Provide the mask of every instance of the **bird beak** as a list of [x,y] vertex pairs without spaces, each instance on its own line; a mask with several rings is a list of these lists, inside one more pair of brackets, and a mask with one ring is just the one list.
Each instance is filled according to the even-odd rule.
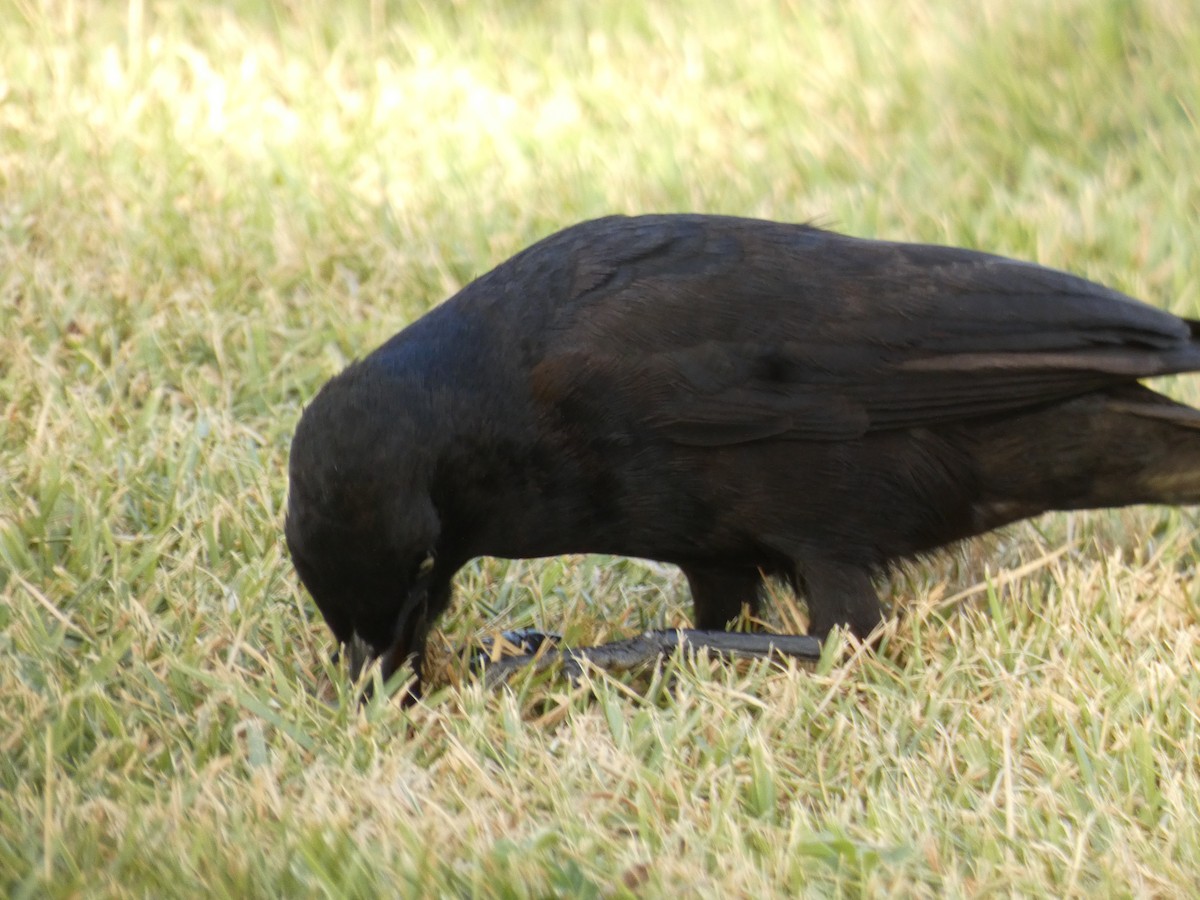
[[412,640],[397,640],[381,657],[381,676],[385,683],[391,678],[393,674],[406,664],[411,663],[419,685],[421,673],[421,653],[411,650]]
[[363,671],[376,657],[376,653],[356,632],[345,646],[345,652],[351,682],[357,682]]
[[428,612],[428,591],[425,585],[419,585],[409,595],[396,620],[391,645],[380,654],[382,679],[386,684],[395,673],[407,664],[411,666],[417,681],[410,692],[413,699],[419,694],[425,640],[430,627]]
[[421,649],[428,629],[426,610],[426,591],[418,589],[405,605],[397,619],[391,644],[382,651],[365,640],[356,632],[345,645],[344,650],[351,682],[356,682],[376,659],[380,660],[382,680],[386,683],[392,675],[407,663],[411,663],[419,682],[420,672]]

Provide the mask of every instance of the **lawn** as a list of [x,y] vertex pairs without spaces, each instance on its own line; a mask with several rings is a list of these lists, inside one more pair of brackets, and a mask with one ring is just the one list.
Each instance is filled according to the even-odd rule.
[[[542,675],[489,693],[467,669],[467,645],[500,627],[535,626],[591,642],[689,622],[686,584],[667,565],[596,557],[471,563],[458,577],[455,605],[434,636],[436,687],[419,706],[354,701],[322,620],[293,574],[282,539],[288,444],[302,407],[328,377],[504,258],[559,227],[611,212],[704,211],[818,222],[860,236],[973,246],[1075,271],[1181,314],[1200,314],[1200,23],[1193,0],[931,0],[620,2],[253,2],[0,0],[0,892],[8,896],[748,896],[1188,896],[1200,882],[1200,547],[1194,511],[1148,508],[1041,518],[904,568],[886,588],[904,614],[877,655],[835,640],[815,668],[675,658],[654,672],[620,678],[594,673],[577,688]],[[803,611],[781,594],[768,615],[772,627],[794,627]],[[1200,381],[1179,377],[1161,386],[1179,399],[1200,400]]]

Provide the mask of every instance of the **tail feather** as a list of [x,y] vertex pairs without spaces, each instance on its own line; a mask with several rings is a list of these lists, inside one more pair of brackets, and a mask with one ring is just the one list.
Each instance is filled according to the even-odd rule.
[[[1185,428],[1200,429],[1200,410],[1162,395],[1142,385],[1138,384],[1110,392],[1108,406],[1113,413],[1167,421]],[[1199,328],[1200,323],[1195,323]]]
[[1200,410],[1175,401],[1141,385],[1130,385],[1111,392],[1105,398],[1104,412],[1094,418],[1094,432],[1099,438],[1093,462],[1095,475],[1093,483],[1094,499],[1087,505],[1096,507],[1150,503],[1185,505],[1200,503]]
[[[1023,517],[1047,510],[1093,509],[1141,504],[1200,505],[1200,410],[1181,404],[1140,385],[1134,384],[1086,395],[1024,416],[1000,420],[981,434],[977,460],[986,495],[1011,498]],[[1030,435],[1040,435],[1033,443]]]

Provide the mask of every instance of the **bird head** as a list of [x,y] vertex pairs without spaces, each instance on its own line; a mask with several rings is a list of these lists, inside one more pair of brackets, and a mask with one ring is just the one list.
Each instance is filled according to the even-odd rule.
[[379,658],[384,681],[410,663],[418,679],[428,630],[448,604],[452,566],[439,552],[442,525],[429,491],[430,451],[392,385],[378,385],[370,372],[357,363],[327,384],[304,412],[293,440],[289,464],[289,494],[285,536],[296,569],[337,640],[347,647],[352,676],[357,678],[364,666]]

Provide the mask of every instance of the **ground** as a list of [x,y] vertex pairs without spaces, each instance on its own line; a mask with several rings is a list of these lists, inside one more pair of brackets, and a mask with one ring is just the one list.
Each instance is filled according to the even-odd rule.
[[[434,637],[438,689],[411,710],[381,698],[359,710],[335,663],[327,631],[293,573],[281,540],[288,443],[303,404],[329,376],[502,259],[556,228],[609,212],[698,211],[814,221],[862,236],[959,244],[1026,258],[1093,278],[1181,314],[1199,314],[1200,21],[1190,0],[857,0],[847,3],[350,3],[0,2],[0,795],[0,890],[10,896],[712,895],[1188,895],[1200,881],[1200,599],[1195,511],[1145,509],[1042,518],[904,570],[887,591],[905,613],[878,654],[835,642],[815,670],[682,659],[640,677],[594,677],[578,689],[545,678],[486,693],[468,672],[462,647],[497,628],[532,625],[591,642],[688,622],[686,586],[669,566],[596,557],[473,564],[458,577],[455,607]],[[803,611],[780,595],[767,625],[796,627]],[[1185,401],[1200,398],[1196,378],[1161,385]]]

